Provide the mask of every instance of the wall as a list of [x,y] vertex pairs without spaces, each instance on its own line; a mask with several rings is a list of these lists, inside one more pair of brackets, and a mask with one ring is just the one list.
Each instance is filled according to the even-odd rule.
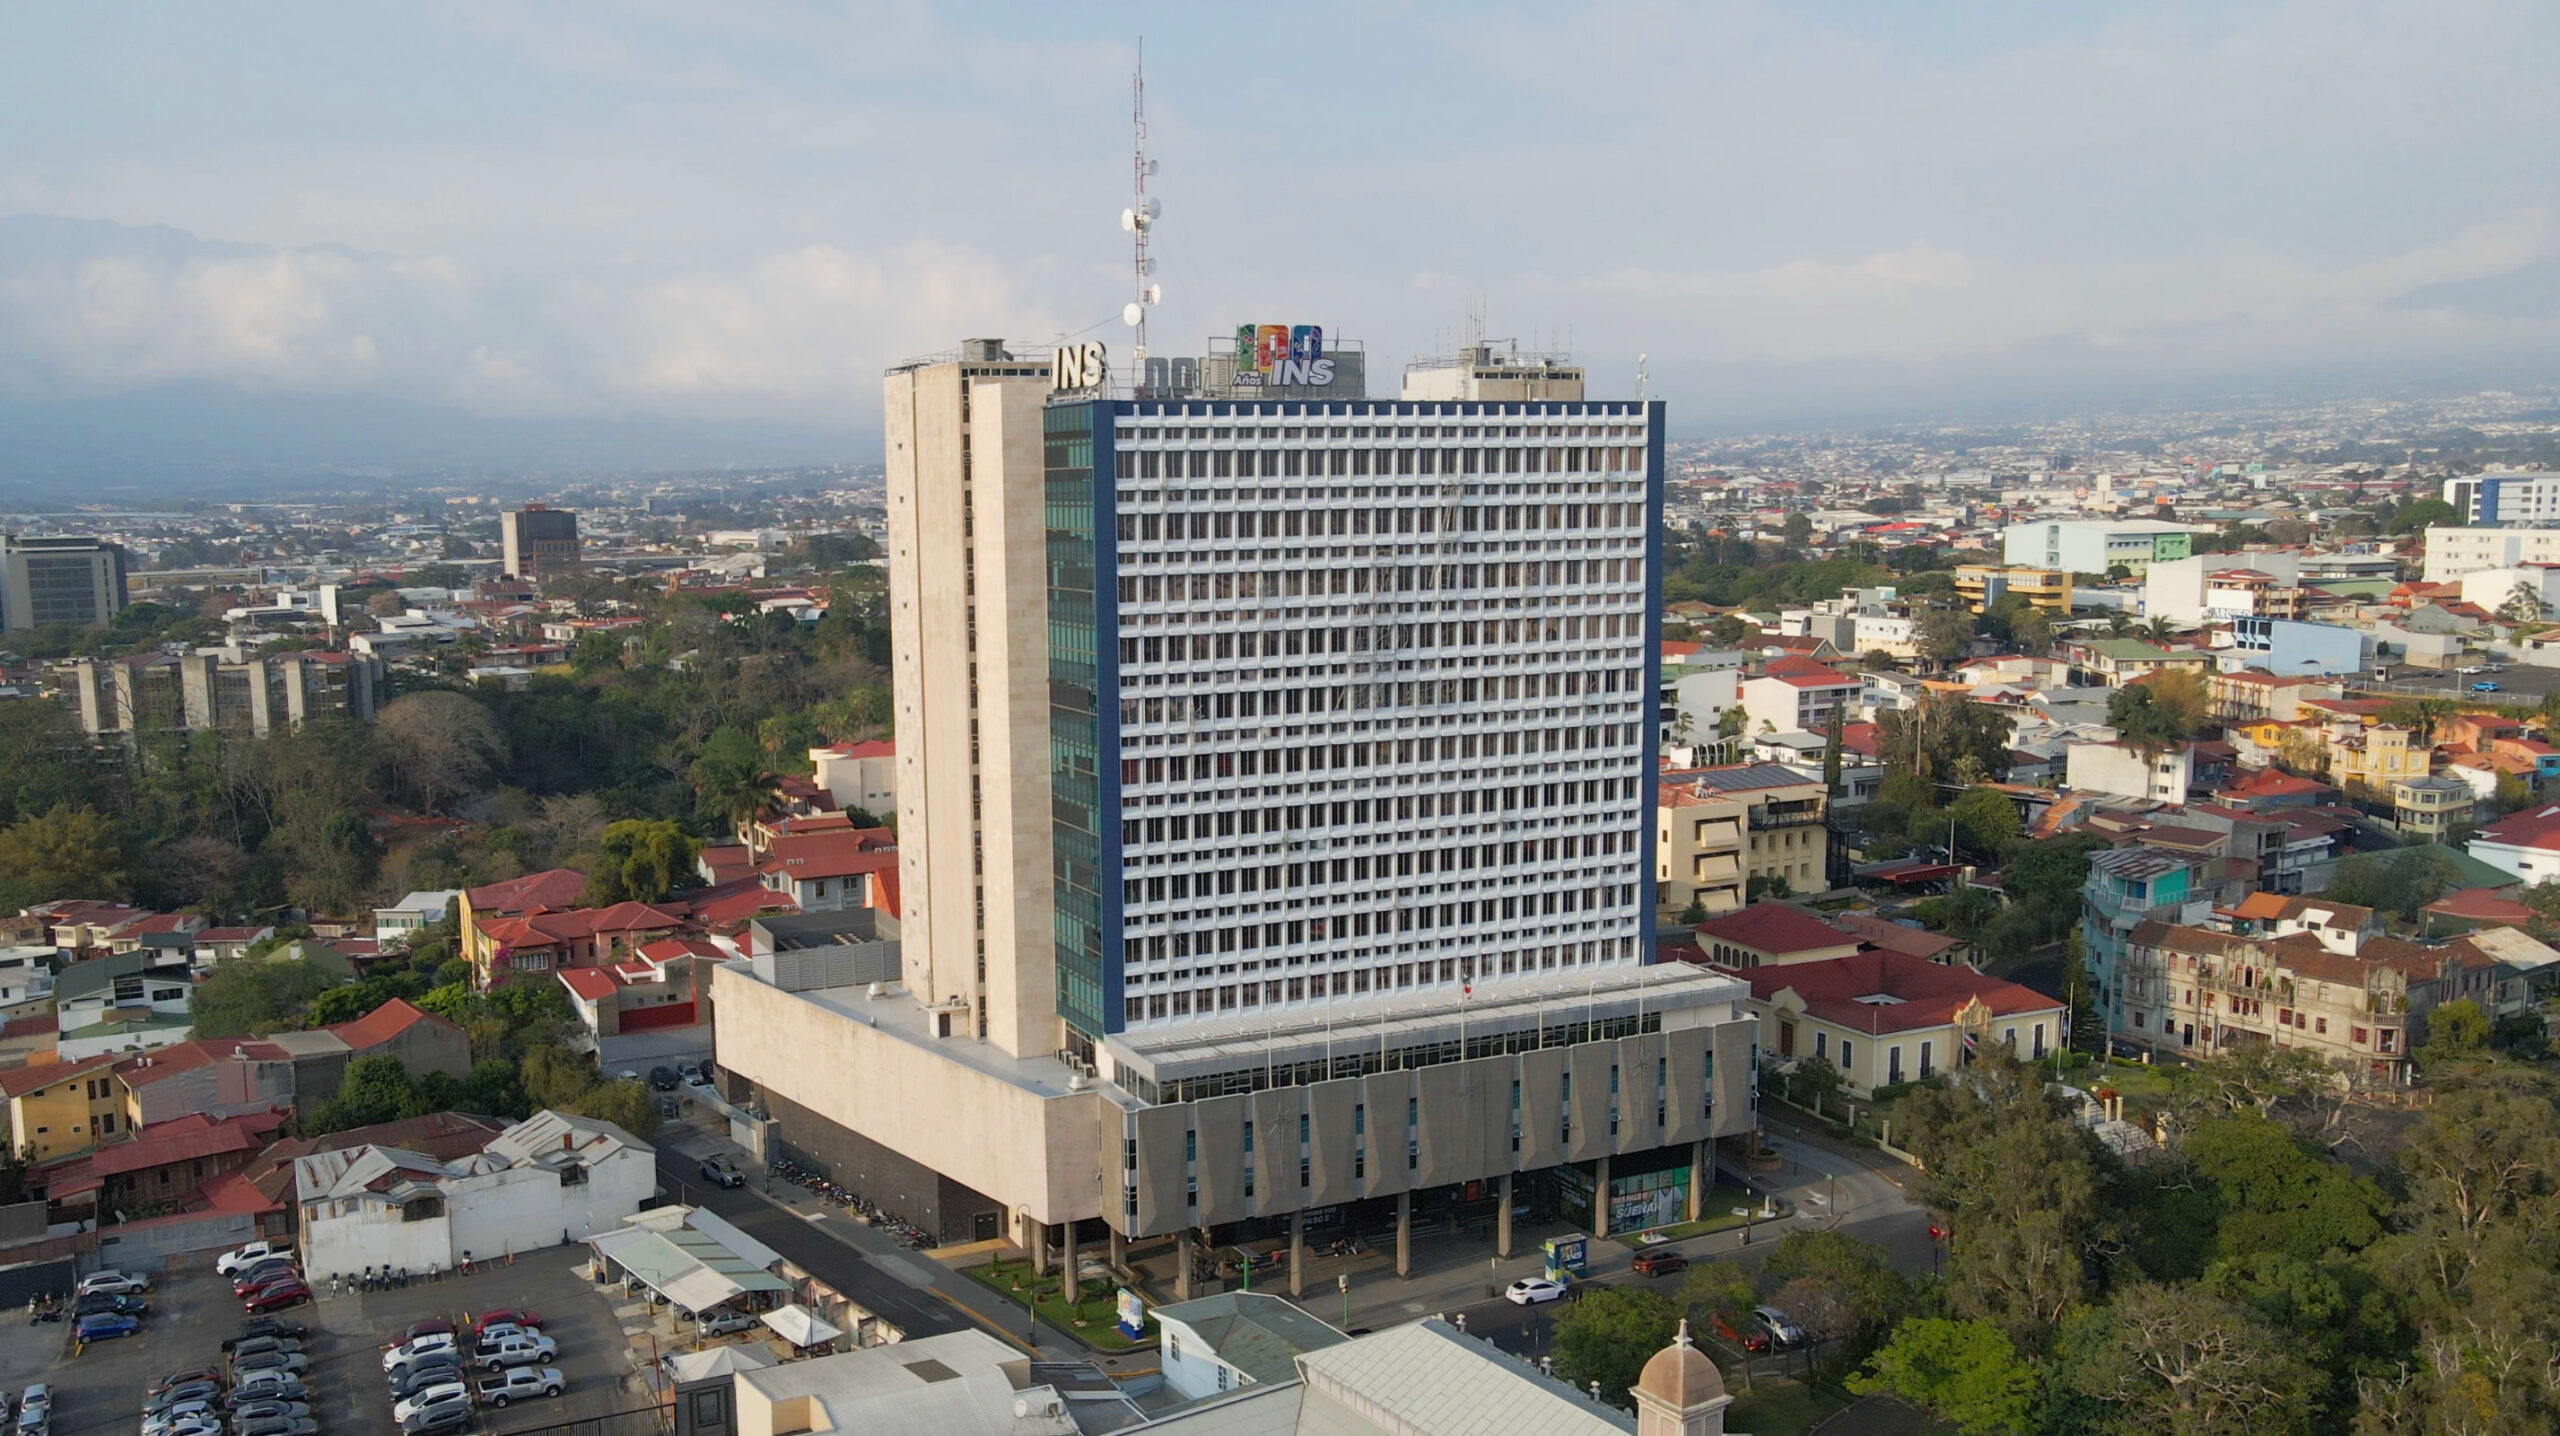
[[401,1221],[400,1208],[377,1202],[361,1203],[344,1216],[316,1216],[326,1203],[304,1203],[300,1239],[306,1277],[314,1282],[361,1273],[369,1268],[404,1267],[415,1273],[450,1267],[454,1264],[449,1219],[440,1217],[411,1222]]
[[1164,1383],[1188,1399],[1197,1400],[1251,1384],[1235,1369],[1217,1358],[1211,1346],[1183,1322],[1165,1319],[1159,1312],[1157,1320],[1163,1334],[1160,1362]]
[[891,1215],[927,1231],[939,1245],[979,1240],[986,1224],[980,1218],[991,1216],[997,1236],[1008,1231],[1003,1203],[948,1178],[808,1108],[770,1091],[763,1096],[772,1113],[777,1152],[804,1167],[815,1166],[831,1180],[886,1209]]
[[608,1072],[621,1068],[644,1070],[646,1066],[676,1063],[688,1064],[712,1056],[714,1049],[713,1029],[708,1023],[599,1037],[597,1044],[599,1064]]
[[104,1266],[157,1272],[174,1263],[187,1266],[202,1265],[184,1258],[234,1248],[261,1235],[255,1216],[244,1212],[187,1213],[104,1227],[98,1233],[98,1262]]
[[628,1224],[628,1218],[654,1196],[656,1180],[654,1154],[634,1147],[587,1167],[587,1181],[565,1187],[551,1169],[527,1165],[447,1183],[452,1255],[470,1251],[473,1259],[536,1250],[585,1237]]
[[722,1065],[769,1097],[785,1098],[996,1201],[1007,1211],[1027,1206],[1035,1220],[1051,1223],[1101,1214],[1090,1156],[1099,1140],[1100,1098],[1093,1092],[1042,1094],[929,1048],[735,973],[719,985],[714,1027]]
[[[2097,791],[2123,797],[2181,803],[2186,802],[2190,760],[2184,752],[2168,754],[2157,760],[2116,744],[2071,744],[2067,750],[2066,785],[2071,788]],[[2159,771],[2161,762],[2170,765],[2171,771],[2165,774]]]

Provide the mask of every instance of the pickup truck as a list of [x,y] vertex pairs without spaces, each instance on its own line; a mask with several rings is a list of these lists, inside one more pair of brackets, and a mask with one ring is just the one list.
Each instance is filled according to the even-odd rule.
[[492,1372],[550,1361],[556,1355],[557,1345],[553,1339],[537,1331],[506,1336],[494,1341],[485,1341],[476,1348],[474,1361],[486,1371]]
[[510,1400],[560,1396],[565,1384],[562,1374],[556,1367],[518,1366],[479,1381],[474,1391],[481,1403],[503,1408]]

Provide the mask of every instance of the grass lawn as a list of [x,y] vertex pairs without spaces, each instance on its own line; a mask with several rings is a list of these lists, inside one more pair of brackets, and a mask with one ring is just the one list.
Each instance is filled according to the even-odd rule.
[[[1116,1314],[1116,1286],[1108,1281],[1083,1281],[1081,1301],[1072,1313],[1062,1296],[1062,1274],[1034,1278],[1028,1261],[997,1261],[966,1269],[966,1274],[1018,1305],[1025,1296],[1018,1283],[1037,1292],[1036,1307],[1041,1320],[1102,1351],[1124,1351],[1142,1343],[1130,1341],[1119,1331]],[[1151,1317],[1146,1328],[1148,1341],[1153,1339],[1154,1329]]]
[[1735,1404],[1725,1412],[1727,1429],[1757,1436],[1800,1436],[1818,1422],[1842,1409],[1847,1403],[1843,1397],[1810,1389],[1789,1378],[1755,1375],[1750,1392],[1743,1392],[1736,1382],[1727,1387],[1735,1394]]
[[[1752,1205],[1757,1199],[1743,1190],[1719,1185],[1710,1189],[1703,1200],[1702,1209],[1707,1215],[1698,1221],[1646,1229],[1650,1233],[1673,1241],[1742,1226],[1744,1218],[1732,1215],[1732,1208]],[[1612,1239],[1639,1251],[1648,1244],[1636,1239],[1645,1232],[1614,1233]]]

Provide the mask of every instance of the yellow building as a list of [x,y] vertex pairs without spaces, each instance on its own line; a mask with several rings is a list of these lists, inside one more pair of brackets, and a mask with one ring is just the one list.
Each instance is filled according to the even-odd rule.
[[2331,727],[2326,736],[2329,780],[2346,791],[2380,797],[2389,795],[2393,784],[2403,779],[2426,777],[2430,772],[2431,752],[2425,747],[2412,744],[2410,731],[2387,723],[2358,728],[2344,723]]
[[0,1095],[7,1097],[11,1144],[37,1164],[87,1151],[101,1140],[128,1134],[133,1126],[128,1091],[112,1065],[123,1054],[105,1053],[78,1062],[41,1064],[0,1073]]
[[2073,576],[2068,570],[2006,567],[1995,565],[1963,565],[1953,571],[1954,590],[1972,612],[1979,615],[2008,595],[2024,598],[2032,607],[2053,614],[2067,616],[2072,610]]
[[1749,899],[1751,879],[1783,880],[1789,893],[1817,893],[1828,888],[1827,833],[1822,821],[1829,797],[1822,779],[1765,761],[1667,774],[1659,785],[1657,804],[1657,906],[1683,910],[1694,896],[1711,917],[1741,908]]

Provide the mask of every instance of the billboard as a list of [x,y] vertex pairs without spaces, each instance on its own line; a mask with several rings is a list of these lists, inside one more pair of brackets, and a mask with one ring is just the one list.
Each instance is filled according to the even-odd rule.
[[1136,1340],[1142,1338],[1145,1319],[1145,1308],[1140,1298],[1128,1288],[1124,1287],[1117,1290],[1116,1305],[1117,1327],[1127,1339]]
[[1322,327],[1314,325],[1239,324],[1235,336],[1236,386],[1324,387],[1335,382],[1335,362],[1325,354]]

